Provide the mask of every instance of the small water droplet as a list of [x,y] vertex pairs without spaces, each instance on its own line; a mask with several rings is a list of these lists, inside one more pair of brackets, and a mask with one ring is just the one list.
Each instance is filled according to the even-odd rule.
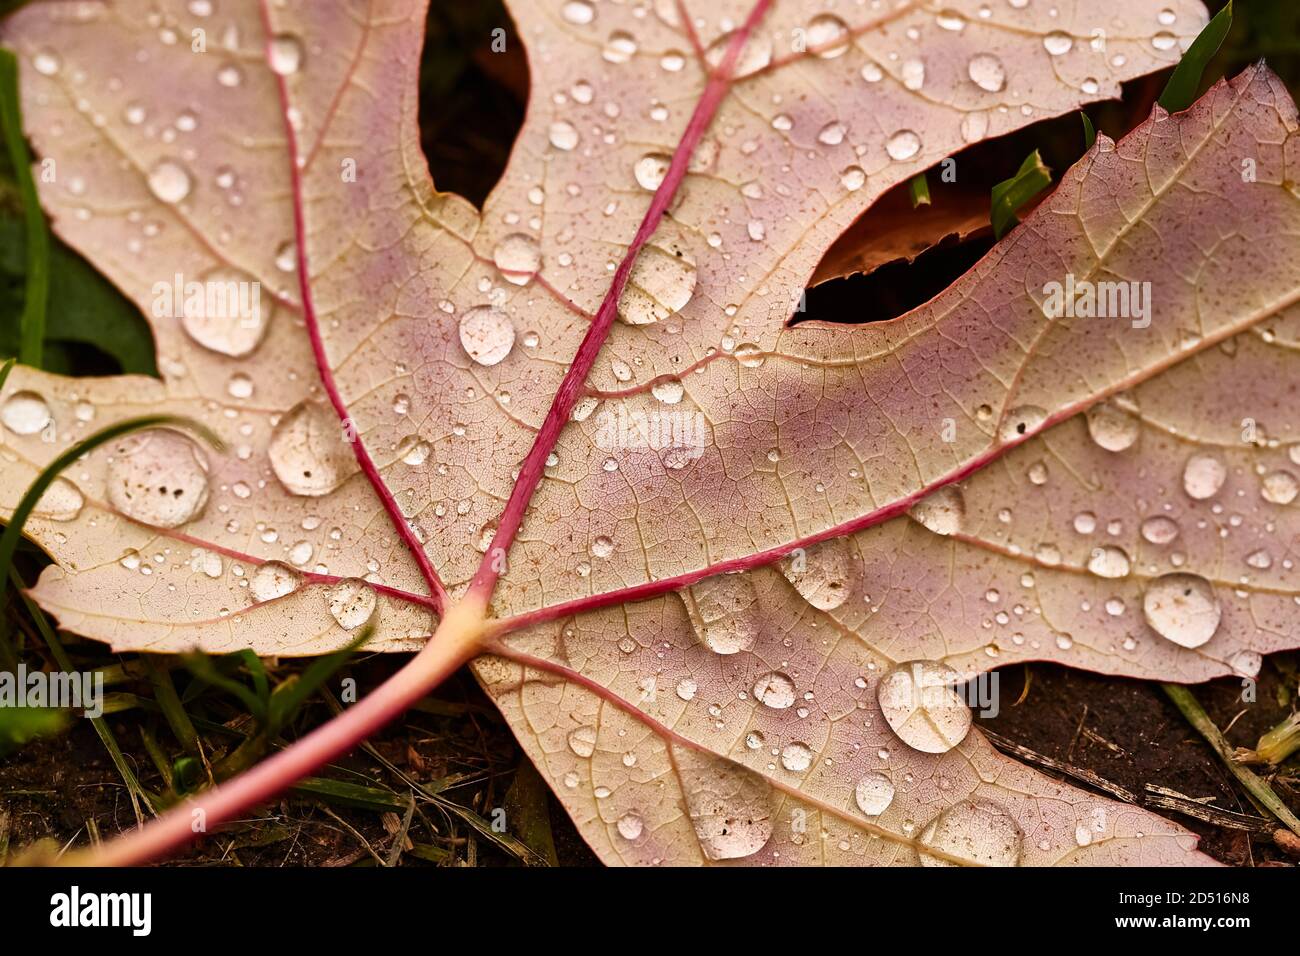
[[107,488],[110,503],[123,514],[142,523],[164,528],[175,528],[193,519],[204,508],[209,492],[209,466],[203,453],[188,436],[169,429],[152,429],[124,437],[113,445],[107,472]]
[[846,538],[840,537],[798,550],[779,562],[782,573],[809,604],[821,610],[832,610],[844,604],[851,590],[852,561]]
[[533,236],[525,233],[514,233],[504,237],[496,246],[493,253],[494,262],[507,282],[517,285],[527,285],[541,266],[541,257],[539,244]]
[[1086,414],[1087,426],[1091,437],[1097,445],[1107,451],[1118,452],[1126,450],[1136,442],[1139,434],[1139,423],[1135,417],[1110,403],[1101,403],[1090,408]]
[[638,184],[644,189],[652,192],[658,189],[666,176],[671,163],[671,156],[661,153],[649,153],[638,159],[634,165],[634,176]]
[[744,574],[725,574],[709,578],[688,588],[682,595],[693,627],[701,641],[716,653],[726,655],[735,654],[752,648],[759,631],[757,595],[750,577]]
[[465,312],[459,323],[459,333],[461,344],[470,358],[480,365],[493,366],[504,360],[512,349],[515,339],[515,330],[507,314],[496,307],[483,305],[472,308]]
[[914,157],[919,153],[921,146],[921,139],[915,131],[905,129],[894,133],[886,143],[886,151],[890,158],[896,161],[905,161]]
[[918,502],[909,510],[909,514],[932,532],[941,535],[950,535],[960,532],[965,516],[965,501],[961,490],[956,484],[949,484],[937,490]]
[[354,471],[355,459],[344,438],[344,432],[336,415],[320,403],[303,401],[285,414],[274,429],[268,448],[268,455],[272,468],[282,485],[292,494],[307,496],[322,496],[334,490]]
[[326,591],[326,601],[329,611],[339,626],[348,631],[354,630],[370,621],[377,608],[377,594],[365,581],[355,578],[347,578]]
[[1193,499],[1202,500],[1210,498],[1219,492],[1226,478],[1226,467],[1216,456],[1208,454],[1194,454],[1188,460],[1185,466],[1183,476],[1183,486],[1186,493]]
[[806,38],[807,48],[818,56],[825,59],[835,58],[846,52],[850,45],[850,32],[844,21],[838,16],[831,14],[822,14],[815,17],[810,21],[806,30]]
[[[959,801],[939,815],[922,832],[919,851],[921,863],[926,866],[954,866],[960,864],[949,858],[984,866],[1017,866],[1023,847],[1023,831],[1007,811],[996,803],[979,799]],[[944,857],[926,852],[927,848],[942,853]]]
[[281,76],[287,76],[296,73],[300,69],[303,58],[303,50],[301,42],[297,37],[289,34],[278,34],[272,38],[268,45],[267,54],[268,63],[272,71]]
[[1060,56],[1069,52],[1073,47],[1073,38],[1068,34],[1061,31],[1053,31],[1044,37],[1043,44],[1048,53],[1053,56]]
[[899,664],[882,677],[877,688],[879,706],[890,727],[901,740],[914,749],[928,753],[943,753],[949,751],[964,739],[971,725],[971,711],[953,688],[961,681],[956,672],[946,664],[934,661],[914,661]]
[[165,203],[172,204],[179,203],[188,197],[193,187],[193,179],[188,169],[178,161],[170,159],[164,159],[155,164],[148,173],[147,179],[149,188],[156,198]]
[[1164,545],[1173,541],[1179,534],[1179,525],[1172,519],[1162,514],[1145,519],[1141,526],[1141,533],[1144,539],[1153,544]]
[[778,710],[787,709],[792,706],[795,700],[795,688],[793,680],[786,674],[778,672],[769,672],[758,679],[753,688],[754,698],[767,707]]
[[996,55],[984,53],[973,56],[968,63],[968,74],[971,80],[980,88],[989,92],[999,92],[1004,89],[1006,82],[1006,72],[1002,62]]
[[1123,549],[1116,546],[1106,546],[1093,549],[1087,567],[1090,572],[1104,578],[1113,579],[1125,577],[1130,573],[1131,563],[1128,555]]
[[696,287],[697,273],[695,260],[678,246],[649,243],[641,249],[618,302],[618,318],[628,325],[645,325],[665,319],[677,313],[689,303]]
[[862,812],[868,816],[879,816],[890,806],[895,795],[895,788],[890,779],[882,773],[872,772],[862,777],[858,782],[855,789],[855,799]]
[[295,569],[281,562],[271,561],[259,566],[252,575],[250,586],[254,598],[260,602],[269,601],[290,594],[297,590],[301,582],[301,577]]
[[42,432],[53,420],[51,411],[44,399],[38,393],[28,390],[13,392],[6,400],[0,412],[0,420],[8,430],[18,435],[32,435]]

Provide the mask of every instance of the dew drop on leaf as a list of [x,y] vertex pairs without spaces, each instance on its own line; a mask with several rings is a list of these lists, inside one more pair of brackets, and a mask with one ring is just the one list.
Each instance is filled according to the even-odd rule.
[[1220,623],[1222,610],[1212,585],[1198,574],[1174,573],[1161,576],[1151,583],[1143,595],[1143,612],[1147,624],[1161,636],[1178,645],[1190,649],[1202,646],[1214,636]]
[[164,528],[175,528],[193,519],[204,508],[209,492],[209,468],[205,455],[188,436],[168,429],[153,429],[124,437],[113,445],[107,473],[107,486],[110,503],[126,516],[142,523]]
[[1300,487],[1295,476],[1285,471],[1277,471],[1267,475],[1263,480],[1261,488],[1261,497],[1268,502],[1279,505],[1289,505],[1295,500],[1300,492]]
[[837,58],[848,50],[850,43],[850,32],[844,21],[838,16],[831,14],[822,14],[815,17],[809,22],[806,32],[807,48],[823,59]]
[[1109,545],[1093,549],[1087,565],[1088,570],[1100,577],[1111,579],[1126,577],[1130,572],[1131,564],[1128,554],[1119,546]]
[[[1009,813],[996,803],[980,799],[969,799],[956,802],[928,824],[921,834],[918,850],[923,866],[951,866],[962,865],[955,860],[982,866],[1017,866],[1023,847],[1023,832]],[[926,853],[927,848],[938,853]]]
[[684,386],[678,379],[670,379],[654,383],[651,388],[652,396],[665,404],[674,405],[679,403],[684,395]]
[[149,188],[156,198],[162,202],[169,204],[179,203],[188,197],[193,187],[193,179],[188,169],[177,160],[165,159],[160,161],[150,169],[147,179]]
[[55,479],[37,501],[33,514],[40,517],[56,521],[72,521],[79,515],[85,503],[84,497],[75,484],[59,476]]
[[812,765],[813,752],[807,744],[800,742],[793,742],[782,748],[781,757],[781,762],[784,769],[794,772],[802,772]]
[[1046,411],[1040,407],[1031,405],[1014,408],[1006,414],[999,430],[999,437],[1004,441],[1014,441],[1032,432],[1043,425],[1048,416]]
[[182,326],[191,339],[208,350],[232,357],[241,357],[251,354],[263,340],[275,310],[274,302],[263,302],[256,280],[248,273],[221,266],[204,274],[198,286],[202,292],[198,295],[186,294],[183,302],[173,304],[179,313]]
[[793,680],[786,674],[778,672],[770,672],[759,677],[753,688],[753,692],[755,699],[765,706],[777,710],[787,709],[792,706],[795,700],[795,688]]
[[301,582],[301,575],[291,567],[279,561],[269,561],[259,566],[251,576],[250,587],[254,598],[260,602],[268,601],[290,594],[297,590]]
[[886,151],[891,159],[895,161],[906,161],[916,156],[921,149],[921,140],[918,134],[911,130],[904,129],[893,134],[886,143]]
[[645,325],[668,318],[683,309],[690,302],[696,286],[696,264],[693,258],[681,248],[650,243],[641,249],[618,302],[618,317],[625,323],[631,325]]
[[1193,499],[1202,500],[1210,498],[1219,492],[1226,478],[1226,467],[1217,457],[1207,454],[1194,454],[1187,460],[1183,474],[1183,486],[1186,493]]
[[525,233],[512,233],[497,243],[493,253],[494,262],[507,282],[517,285],[527,285],[541,266],[541,257],[539,244],[533,236]]
[[595,750],[597,735],[595,726],[586,725],[577,728],[570,732],[567,738],[569,746],[575,755],[584,758],[588,758],[592,756]]
[[1138,438],[1139,426],[1135,417],[1110,403],[1101,403],[1089,409],[1086,414],[1087,427],[1092,440],[1104,450],[1114,452],[1124,451],[1132,446]]
[[[732,78],[739,79],[745,77],[765,68],[772,62],[773,46],[771,37],[765,34],[751,34],[741,51],[732,72]],[[711,44],[705,54],[705,58],[710,67],[717,69],[721,64],[728,48],[734,37],[734,30],[721,36]]]
[[0,419],[8,430],[18,435],[30,435],[39,433],[51,423],[52,415],[48,405],[40,395],[32,391],[24,390],[11,394],[0,409]]
[[1069,52],[1073,47],[1073,38],[1068,34],[1062,31],[1053,31],[1044,37],[1043,46],[1051,56],[1060,56]]
[[843,537],[822,542],[794,552],[779,563],[782,573],[810,605],[821,610],[832,610],[844,604],[851,589],[852,562],[847,542]]
[[761,776],[728,760],[690,748],[673,745],[672,756],[682,782],[688,812],[703,852],[711,860],[738,859],[753,855],[765,846],[773,833],[773,809],[772,788]]
[[349,578],[326,590],[326,603],[331,614],[337,623],[345,630],[351,631],[367,623],[374,614],[377,606],[377,594],[366,582],[356,578]]
[[752,648],[759,633],[757,595],[748,574],[723,574],[700,582],[688,588],[683,595],[692,626],[700,640],[715,653],[726,655],[735,654]]
[[1173,541],[1178,535],[1180,530],[1178,524],[1171,518],[1161,515],[1157,515],[1145,519],[1141,526],[1141,533],[1144,539],[1153,544],[1164,545]]
[[949,751],[964,739],[971,726],[971,711],[953,688],[960,682],[958,674],[948,665],[934,661],[913,661],[897,665],[881,678],[877,688],[878,701],[883,715],[894,733],[906,744],[916,750],[928,753],[943,753]]
[[513,347],[515,339],[515,330],[508,316],[499,308],[484,305],[472,308],[465,312],[459,323],[459,335],[462,346],[471,359],[480,365],[493,366],[505,359]]
[[662,153],[649,153],[638,159],[634,165],[633,171],[636,181],[643,189],[653,192],[662,184],[671,163],[671,157]]
[[908,513],[929,530],[940,535],[951,535],[961,531],[965,515],[965,505],[964,496],[960,488],[954,484],[949,484],[935,491],[915,504]]
[[1004,89],[1006,82],[1006,72],[1001,60],[997,56],[985,53],[973,56],[968,63],[968,74],[971,80],[980,88],[989,92],[999,92]]
[[886,811],[892,802],[895,794],[895,788],[891,780],[881,772],[871,772],[862,777],[857,783],[855,790],[855,800],[862,812],[868,816],[878,816]]
[[297,37],[290,34],[278,34],[271,39],[268,45],[267,54],[268,63],[273,73],[282,76],[287,76],[298,72],[301,66],[303,58],[303,50],[301,42]]
[[636,840],[641,836],[644,826],[642,818],[636,812],[629,812],[621,815],[616,824],[619,833],[625,840]]
[[279,481],[292,494],[307,496],[325,495],[337,488],[353,470],[354,457],[345,440],[342,427],[335,413],[318,402],[302,402],[285,414],[274,429],[268,448],[269,460]]

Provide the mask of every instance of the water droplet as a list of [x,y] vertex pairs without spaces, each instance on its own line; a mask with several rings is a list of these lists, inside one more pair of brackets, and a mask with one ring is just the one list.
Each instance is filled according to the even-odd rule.
[[208,350],[232,357],[243,357],[253,352],[263,339],[275,312],[274,304],[263,305],[258,282],[249,274],[231,268],[219,267],[204,274],[198,284],[200,294],[186,294],[183,303],[174,303],[180,310],[180,321],[185,332],[196,342]]
[[772,787],[758,774],[724,759],[686,747],[672,746],[672,758],[681,778],[688,811],[703,853],[711,860],[736,859],[750,856],[762,849],[771,837],[773,829]]
[[758,679],[753,688],[754,698],[767,707],[778,710],[787,709],[793,705],[796,696],[794,682],[788,675],[778,672],[769,672]]
[[866,816],[879,816],[890,806],[895,794],[895,788],[890,779],[880,772],[871,772],[862,777],[858,782],[855,789],[855,798],[858,806]]
[[828,59],[838,57],[847,51],[850,45],[850,36],[849,29],[841,18],[832,14],[823,14],[813,18],[808,25],[806,33],[807,48],[821,58]]
[[671,156],[661,153],[651,153],[643,156],[634,163],[634,176],[637,182],[643,189],[653,192],[662,184],[671,163]]
[[747,574],[725,574],[709,578],[688,588],[683,594],[686,607],[694,629],[703,643],[716,653],[726,655],[735,654],[752,648],[759,630],[757,596],[754,586]]
[[696,681],[690,678],[683,678],[678,683],[676,687],[676,694],[682,700],[688,702],[694,699],[698,690],[698,685]]
[[[919,841],[923,849],[918,850],[923,866],[960,866],[955,860],[983,866],[1014,866],[1018,864],[1023,846],[1023,832],[1007,811],[991,801],[975,799],[959,801],[942,813],[924,829]],[[945,855],[941,857],[926,852],[927,848]]]
[[925,65],[920,59],[912,58],[903,62],[900,69],[901,78],[905,88],[914,92],[923,88],[926,75]]
[[300,40],[295,36],[288,34],[280,34],[273,37],[268,45],[267,55],[268,63],[272,71],[278,75],[285,76],[297,73],[301,66],[303,57],[303,49]]
[[565,121],[556,121],[551,124],[549,130],[549,141],[555,148],[565,151],[574,150],[579,140],[579,134],[572,124]]
[[781,749],[781,764],[787,771],[800,772],[807,770],[811,765],[813,758],[813,752],[807,744],[800,742],[792,742]]
[[148,186],[157,199],[168,204],[175,204],[181,202],[190,194],[193,184],[193,179],[187,168],[177,161],[169,159],[164,159],[155,164],[148,173]]
[[1294,475],[1285,471],[1277,471],[1266,476],[1263,480],[1261,490],[1261,496],[1270,503],[1281,505],[1289,505],[1295,500],[1300,492],[1300,485]]
[[1149,626],[1163,637],[1185,648],[1197,648],[1208,642],[1214,635],[1220,623],[1222,610],[1212,585],[1202,576],[1183,573],[1175,573],[1160,576],[1148,587],[1143,597],[1143,608],[1145,619]]
[[295,569],[281,562],[271,561],[259,566],[252,575],[250,587],[255,599],[260,602],[269,601],[290,594],[297,590],[301,583],[301,577]]
[[1037,406],[1028,405],[1018,407],[1007,413],[999,430],[999,436],[1004,441],[1014,441],[1032,432],[1042,426],[1048,416],[1045,410]]
[[919,153],[921,146],[921,139],[915,131],[905,129],[894,133],[886,143],[886,151],[891,159],[895,161],[905,161],[914,157]]
[[1177,43],[1177,38],[1171,33],[1167,31],[1161,31],[1152,37],[1151,43],[1154,49],[1162,51],[1166,51],[1172,49]]
[[914,661],[897,665],[881,678],[877,688],[878,701],[883,715],[896,735],[913,749],[928,753],[943,753],[949,751],[964,739],[971,726],[971,711],[953,688],[960,682],[958,674],[948,665],[934,661]]
[[57,74],[61,68],[61,61],[57,54],[49,50],[41,50],[36,53],[32,60],[33,66],[38,73],[47,76],[52,76]]
[[1006,82],[1006,72],[1002,62],[998,57],[991,54],[977,54],[971,58],[968,64],[968,74],[971,80],[982,89],[989,92],[999,92],[1004,89]]
[[965,501],[961,490],[956,484],[949,484],[937,490],[918,502],[909,510],[909,514],[932,532],[941,535],[951,535],[960,532],[965,515]]
[[577,25],[584,25],[589,24],[595,19],[595,8],[589,0],[567,0],[562,7],[562,16],[567,22]]
[[614,545],[612,539],[607,536],[602,535],[594,539],[591,545],[591,552],[594,557],[605,559],[610,557],[614,551]]
[[1090,408],[1086,414],[1087,427],[1094,442],[1106,451],[1119,452],[1128,449],[1136,442],[1139,432],[1139,423],[1135,417],[1110,403],[1101,403]]
[[1183,476],[1183,488],[1192,499],[1202,500],[1210,498],[1219,492],[1226,478],[1226,467],[1217,457],[1207,454],[1195,454],[1189,458],[1185,466]]
[[865,171],[860,167],[855,165],[846,168],[841,173],[841,183],[845,189],[851,192],[857,191],[865,184],[867,177]]
[[1180,530],[1178,524],[1167,516],[1157,515],[1145,519],[1141,526],[1141,533],[1144,539],[1153,544],[1164,545],[1173,541],[1178,535]]
[[1100,577],[1111,579],[1126,577],[1130,572],[1130,558],[1124,550],[1116,546],[1107,546],[1093,549],[1087,565],[1088,570]]
[[351,631],[367,623],[374,615],[377,605],[377,594],[366,582],[356,578],[347,578],[326,591],[326,600],[330,613],[338,624],[345,630]]
[[629,812],[621,815],[616,824],[619,834],[624,838],[631,841],[639,838],[643,832],[644,826],[642,818],[634,812]]
[[966,18],[960,13],[950,9],[943,9],[936,16],[936,24],[942,29],[953,32],[962,32],[966,26]]
[[354,471],[355,459],[344,438],[344,433],[337,416],[323,405],[315,402],[302,402],[286,413],[274,429],[268,448],[268,454],[273,470],[283,486],[292,494],[307,496],[324,496],[336,488]]
[[1044,47],[1051,56],[1060,56],[1069,52],[1073,47],[1073,37],[1061,31],[1053,31],[1044,37]]
[[6,400],[0,412],[0,419],[8,430],[19,435],[30,435],[40,433],[53,421],[49,407],[43,398],[34,391],[23,390],[11,394]]
[[781,572],[809,604],[821,610],[832,610],[844,604],[851,590],[852,561],[847,542],[843,537],[812,545],[806,549],[797,550],[780,562]]
[[629,325],[644,325],[665,319],[677,313],[689,303],[695,290],[697,277],[696,264],[693,258],[677,246],[667,246],[651,243],[641,249],[618,303],[618,318]]
[[149,429],[123,438],[113,445],[107,472],[108,497],[111,504],[128,517],[145,524],[174,529],[196,517],[204,507],[209,494],[207,459],[193,441],[181,433],[167,429]]
[[516,285],[527,285],[541,266],[541,258],[539,244],[533,236],[523,233],[513,233],[503,238],[496,246],[493,253],[494,262],[507,281]]
[[608,62],[618,64],[628,62],[637,51],[637,43],[634,36],[625,31],[617,30],[610,34],[602,51],[602,57]]
[[684,394],[684,387],[680,381],[675,379],[671,379],[655,383],[651,388],[652,395],[658,400],[667,404],[674,405],[680,402]]
[[575,755],[584,758],[589,758],[594,754],[597,738],[597,729],[593,726],[580,726],[568,734],[568,744]]
[[493,366],[505,359],[512,349],[515,339],[515,330],[507,314],[496,307],[484,305],[472,308],[465,312],[459,323],[459,334],[461,343],[469,357],[480,365]]
[[85,502],[84,497],[76,485],[61,477],[54,480],[37,501],[33,513],[37,516],[51,520],[63,522],[74,520],[80,514]]
[[[732,72],[732,77],[737,79],[745,77],[765,68],[770,64],[773,52],[772,38],[764,34],[751,33],[744,46]],[[711,44],[705,54],[706,62],[715,69],[719,67],[734,36],[733,31],[723,35]]]

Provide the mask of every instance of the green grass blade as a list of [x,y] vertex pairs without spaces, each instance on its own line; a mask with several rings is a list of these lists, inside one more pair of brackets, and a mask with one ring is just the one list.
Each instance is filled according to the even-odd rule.
[[1233,2],[1229,0],[1228,4],[1211,20],[1193,42],[1176,67],[1158,101],[1163,108],[1171,113],[1184,111],[1195,102],[1205,69],[1217,53],[1231,27],[1233,18]]
[[22,199],[26,226],[26,283],[23,313],[21,317],[19,359],[23,364],[38,368],[42,365],[49,283],[49,234],[31,172],[31,157],[23,135],[18,88],[18,62],[11,52],[0,49],[0,125]]
[[148,668],[155,699],[174,736],[186,752],[193,755],[199,755],[200,751],[198,734],[176,691],[170,673],[165,664],[154,655],[143,655]]
[[1231,748],[1217,727],[1205,712],[1189,689],[1181,685],[1165,683],[1161,685],[1166,694],[1189,722],[1206,740],[1253,799],[1273,814],[1294,833],[1300,836],[1300,821],[1282,801],[1267,783],[1246,767],[1236,761]]
[[0,537],[0,581],[0,600],[4,595],[8,572],[25,523],[41,497],[62,471],[85,454],[106,443],[131,432],[159,426],[178,426],[186,428],[202,436],[215,448],[221,450],[224,446],[218,437],[198,422],[172,415],[153,415],[124,420],[105,428],[68,448],[39,474],[19,503]]
[[343,648],[322,657],[317,657],[296,679],[280,685],[271,696],[268,722],[271,735],[277,734],[307,698],[316,692],[372,635],[374,628],[372,624],[366,626],[355,639]]
[[1091,150],[1095,143],[1096,139],[1096,130],[1090,118],[1087,113],[1081,111],[1080,114],[1084,131],[1084,135],[1085,151]]
[[994,186],[992,190],[991,221],[996,239],[1000,239],[1019,222],[1016,213],[1027,203],[1052,183],[1051,171],[1043,162],[1039,153],[1036,149],[1024,161],[1016,175]]
[[917,208],[922,205],[930,205],[932,201],[926,173],[922,171],[909,181],[909,191],[912,207]]
[[[106,720],[102,717],[90,718],[94,728],[125,784],[138,822],[143,824],[143,815],[140,808],[141,803],[155,816],[156,811],[147,794],[143,789],[120,748]],[[74,668],[55,630],[39,606],[22,589],[22,583],[14,569],[9,568],[7,577],[12,579],[27,609],[60,669],[66,672],[72,672]]]

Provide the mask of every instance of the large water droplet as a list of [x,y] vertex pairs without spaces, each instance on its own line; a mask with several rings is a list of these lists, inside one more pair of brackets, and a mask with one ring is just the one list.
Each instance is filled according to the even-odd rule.
[[810,605],[822,610],[833,610],[844,603],[851,591],[852,558],[845,538],[837,538],[797,550],[780,562],[780,568],[783,574]]
[[1086,414],[1087,427],[1094,442],[1104,450],[1115,452],[1126,450],[1136,442],[1139,432],[1139,423],[1135,417],[1110,403],[1101,403],[1090,408]]
[[113,445],[107,473],[107,489],[110,503],[128,517],[148,525],[166,528],[179,527],[199,514],[208,499],[208,462],[202,451],[187,436],[168,429],[152,429],[124,437]]
[[503,238],[496,246],[493,254],[494,262],[507,281],[516,285],[527,285],[541,266],[541,257],[539,244],[533,236],[525,233],[513,233]]
[[858,782],[855,789],[855,798],[858,806],[866,816],[878,816],[887,810],[895,796],[895,788],[891,780],[880,772],[871,772],[862,777]]
[[998,92],[1005,88],[1006,80],[1006,72],[1001,60],[992,54],[977,54],[971,58],[968,64],[968,74],[971,80],[982,89],[989,92]]
[[1041,407],[1030,405],[1016,407],[1007,413],[999,429],[999,437],[1004,441],[1014,441],[1028,434],[1041,427],[1048,417],[1047,412]]
[[1014,866],[1018,864],[1023,846],[1023,831],[1006,810],[993,802],[980,799],[961,800],[942,813],[927,826],[920,837],[918,850],[923,866],[951,866],[962,865],[957,861],[982,866]]
[[465,312],[459,323],[459,333],[461,344],[471,359],[480,365],[493,366],[505,359],[513,347],[515,339],[515,329],[506,313],[496,307],[484,305],[472,308]]
[[586,725],[577,728],[570,732],[567,739],[570,747],[574,754],[583,758],[589,758],[594,754],[597,738],[597,731],[594,726]]
[[1185,648],[1197,648],[1208,642],[1215,634],[1220,623],[1222,611],[1213,587],[1205,578],[1195,574],[1175,573],[1161,576],[1151,583],[1143,597],[1143,610],[1146,621],[1150,627],[1163,637]]
[[1073,46],[1073,37],[1061,31],[1053,31],[1044,37],[1044,47],[1051,56],[1060,56],[1069,52]]
[[1173,541],[1178,535],[1180,530],[1178,524],[1171,518],[1161,515],[1157,515],[1145,519],[1141,526],[1141,533],[1144,539],[1153,544],[1164,545]]
[[367,623],[374,615],[377,605],[377,594],[365,581],[348,577],[326,591],[326,600],[329,611],[337,623],[345,630],[351,631]]
[[169,159],[164,159],[155,164],[148,173],[148,186],[157,199],[168,204],[175,204],[181,202],[190,194],[193,184],[193,179],[187,168],[178,161]]
[[579,134],[572,124],[565,121],[556,121],[550,125],[548,138],[552,146],[563,151],[568,151],[575,148],[579,140]]
[[37,501],[33,514],[40,517],[56,521],[72,521],[79,515],[85,503],[84,497],[74,483],[60,477],[55,479]]
[[39,433],[51,423],[52,415],[48,405],[40,395],[33,391],[23,390],[11,394],[6,400],[0,412],[0,419],[8,430],[19,435],[30,435]]
[[1300,485],[1294,475],[1285,471],[1277,471],[1266,475],[1262,482],[1261,496],[1270,503],[1281,505],[1290,505],[1300,493]]
[[807,48],[818,56],[827,59],[838,57],[848,50],[851,38],[848,27],[840,17],[832,14],[823,14],[815,17],[809,22],[806,32]]
[[688,811],[702,850],[710,860],[738,859],[750,856],[762,849],[771,837],[773,829],[772,788],[761,776],[745,768],[716,756],[682,746],[672,746],[672,757],[681,780]]
[[641,249],[618,303],[618,317],[629,325],[646,325],[664,319],[678,312],[689,303],[696,285],[696,265],[694,259],[679,247],[648,244]]
[[1124,549],[1111,545],[1093,549],[1087,565],[1088,570],[1100,577],[1111,579],[1126,577],[1130,572],[1131,561]]
[[965,505],[964,496],[960,488],[954,484],[949,484],[935,491],[915,504],[909,511],[910,515],[934,533],[941,535],[950,535],[960,532],[965,515]]
[[793,742],[783,747],[781,753],[781,762],[784,769],[794,772],[801,772],[807,770],[811,765],[814,756],[810,747],[802,742]]
[[620,816],[616,823],[617,830],[622,838],[633,841],[640,837],[644,828],[643,818],[635,812],[629,812]]
[[878,701],[882,712],[891,728],[902,741],[914,749],[928,753],[943,753],[950,750],[964,739],[971,726],[971,711],[953,688],[959,683],[959,675],[948,665],[934,661],[914,661],[899,664],[882,677],[877,688]]
[[716,653],[730,655],[752,648],[759,631],[757,597],[752,581],[747,574],[724,574],[704,580],[690,587],[683,595],[688,613],[695,631],[704,644]]
[[1191,498],[1201,500],[1210,498],[1219,492],[1226,478],[1226,467],[1216,456],[1208,454],[1195,454],[1190,457],[1185,466],[1183,476],[1183,488]]
[[890,158],[896,161],[905,161],[914,157],[919,153],[921,146],[921,139],[915,131],[905,129],[894,133],[886,143],[886,151]]
[[638,184],[644,189],[652,192],[658,189],[666,176],[671,163],[671,157],[663,153],[649,153],[638,159],[634,165],[634,176]]
[[756,682],[753,688],[754,697],[762,704],[773,709],[787,709],[793,705],[796,696],[794,682],[788,675],[778,672],[770,672],[760,677]]
[[[773,46],[771,37],[765,34],[751,33],[740,54],[732,73],[732,77],[737,79],[745,77],[767,67],[772,60]],[[720,37],[710,45],[705,55],[707,63],[715,69],[719,67],[734,36],[733,31]]]
[[251,275],[235,269],[220,267],[204,274],[199,282],[185,292],[184,302],[172,304],[179,313],[182,327],[193,340],[206,349],[232,357],[241,357],[252,353],[263,340],[275,311],[274,302],[263,303],[259,284]]
[[260,602],[269,601],[290,594],[297,590],[301,583],[301,577],[295,569],[279,561],[270,561],[259,566],[252,575],[250,586],[255,599]]
[[611,63],[620,64],[629,61],[637,51],[638,47],[635,37],[626,31],[616,30],[610,34],[602,51],[602,58]]
[[345,439],[345,433],[337,417],[331,410],[316,402],[302,402],[286,413],[275,428],[268,447],[268,454],[273,470],[283,486],[293,494],[308,496],[324,496],[336,488],[355,470],[355,458]]

